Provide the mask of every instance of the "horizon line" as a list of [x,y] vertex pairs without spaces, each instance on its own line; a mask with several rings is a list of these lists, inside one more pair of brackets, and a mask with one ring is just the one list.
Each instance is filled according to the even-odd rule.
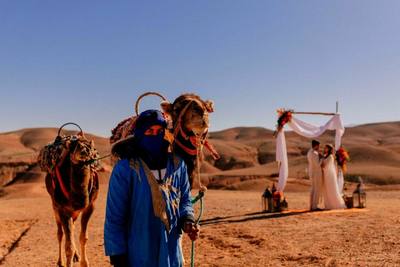
[[[30,127],[22,128],[0,132],[0,135],[10,134],[13,133],[26,130],[41,129],[59,129],[59,127],[49,126],[40,126],[36,127]],[[365,126],[380,124],[392,123],[396,123],[400,122],[400,120],[396,120],[394,121],[384,121],[372,122],[357,124],[349,124],[345,125],[345,128],[354,128],[358,127]],[[272,132],[276,130],[275,129],[271,129],[263,126],[233,126],[235,127],[230,127],[219,130],[216,130],[209,133],[214,133],[226,131],[239,128],[261,128]],[[84,134],[85,133],[96,136],[96,137],[109,138],[109,136],[106,136],[99,134],[91,132],[85,132],[84,130]],[[287,130],[287,132],[291,132],[291,130]],[[65,129],[71,131],[73,130],[67,129]]]

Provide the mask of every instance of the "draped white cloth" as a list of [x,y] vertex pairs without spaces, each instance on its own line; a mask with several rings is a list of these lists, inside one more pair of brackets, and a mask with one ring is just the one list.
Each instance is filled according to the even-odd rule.
[[[286,124],[295,132],[300,135],[309,138],[316,138],[320,136],[327,130],[336,130],[335,141],[335,150],[339,149],[341,145],[341,140],[345,130],[343,123],[341,119],[340,114],[336,114],[324,125],[320,126],[316,126],[297,119],[293,115],[291,121]],[[289,174],[288,167],[288,163],[286,143],[284,129],[283,129],[277,134],[276,145],[276,161],[278,161],[280,167],[279,170],[279,178],[277,188],[277,190],[282,192],[286,185],[287,179]],[[343,173],[339,168],[338,181],[338,186],[341,193],[342,191],[344,182]]]

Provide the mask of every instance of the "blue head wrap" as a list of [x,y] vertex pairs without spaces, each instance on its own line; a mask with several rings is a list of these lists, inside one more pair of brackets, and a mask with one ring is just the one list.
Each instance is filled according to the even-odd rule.
[[[133,131],[135,139],[137,146],[139,156],[146,162],[150,169],[161,169],[166,167],[168,148],[169,144],[164,138],[165,130],[167,126],[167,123],[163,115],[160,111],[156,110],[148,110],[141,113],[137,119],[134,131]],[[164,131],[157,135],[152,135],[148,136],[143,133],[152,126],[154,125],[159,125],[163,127]]]
[[155,125],[159,125],[165,128],[167,127],[167,123],[163,115],[160,111],[156,110],[146,110],[139,115],[136,122],[135,127],[133,131],[135,138],[141,139],[144,135],[144,132],[151,126]]

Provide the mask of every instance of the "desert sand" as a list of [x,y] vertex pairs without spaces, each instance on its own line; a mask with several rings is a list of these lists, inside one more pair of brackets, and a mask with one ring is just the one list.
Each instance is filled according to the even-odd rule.
[[[272,131],[262,128],[235,128],[212,133],[210,139],[222,156],[222,160],[214,161],[208,154],[202,168],[202,180],[209,188],[205,198],[205,209],[201,229],[201,237],[196,243],[196,266],[400,266],[400,122],[359,125],[347,129],[343,139],[345,147],[350,151],[352,159],[349,165],[346,186],[348,192],[353,191],[355,184],[351,182],[360,174],[367,183],[367,209],[357,209],[337,211],[308,212],[309,184],[305,170],[307,165],[305,155],[309,147],[309,140],[297,136],[292,133],[287,133],[290,175],[285,192],[289,205],[289,212],[271,214],[261,213],[261,192],[277,178],[277,166],[274,160],[275,147]],[[44,175],[39,169],[35,161],[38,150],[44,145],[53,140],[57,132],[56,128],[34,128],[0,134],[0,266],[55,266],[57,259],[56,227],[50,200],[44,186]],[[103,227],[107,186],[111,163],[109,159],[101,161],[105,171],[100,174],[101,188],[96,210],[90,222],[88,249],[88,255],[92,266],[110,266],[103,250]],[[109,153],[110,148],[107,138],[86,134],[90,139],[94,139],[101,156]],[[190,259],[190,241],[184,236],[184,252],[186,259]],[[320,138],[323,143],[333,142],[332,132]],[[77,222],[76,237],[80,229]]]
[[[242,191],[208,190],[205,199],[205,209],[201,229],[201,237],[196,243],[196,266],[371,266],[400,266],[400,191],[368,191],[368,205],[366,209],[358,209],[331,211],[308,212],[308,191],[287,192],[290,208],[289,212],[268,214],[260,212],[260,191]],[[0,266],[55,266],[57,255],[56,228],[49,198],[42,182],[24,182],[5,188],[5,195],[0,198]],[[110,266],[103,248],[103,228],[107,183],[102,183],[96,210],[90,222],[88,249],[88,256],[92,266]],[[190,241],[184,236],[184,249],[186,260],[190,259]],[[77,223],[76,234],[79,230],[79,223]]]

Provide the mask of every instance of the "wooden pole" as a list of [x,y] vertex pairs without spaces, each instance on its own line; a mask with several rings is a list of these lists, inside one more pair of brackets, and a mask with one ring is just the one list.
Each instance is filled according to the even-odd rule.
[[296,114],[311,115],[320,115],[329,116],[333,116],[337,114],[338,114],[339,110],[339,101],[336,101],[336,113],[322,112],[303,112],[291,111],[292,114]]
[[336,115],[336,113],[332,113],[318,112],[299,112],[293,111],[292,114],[299,114],[314,115],[320,115],[331,116]]

